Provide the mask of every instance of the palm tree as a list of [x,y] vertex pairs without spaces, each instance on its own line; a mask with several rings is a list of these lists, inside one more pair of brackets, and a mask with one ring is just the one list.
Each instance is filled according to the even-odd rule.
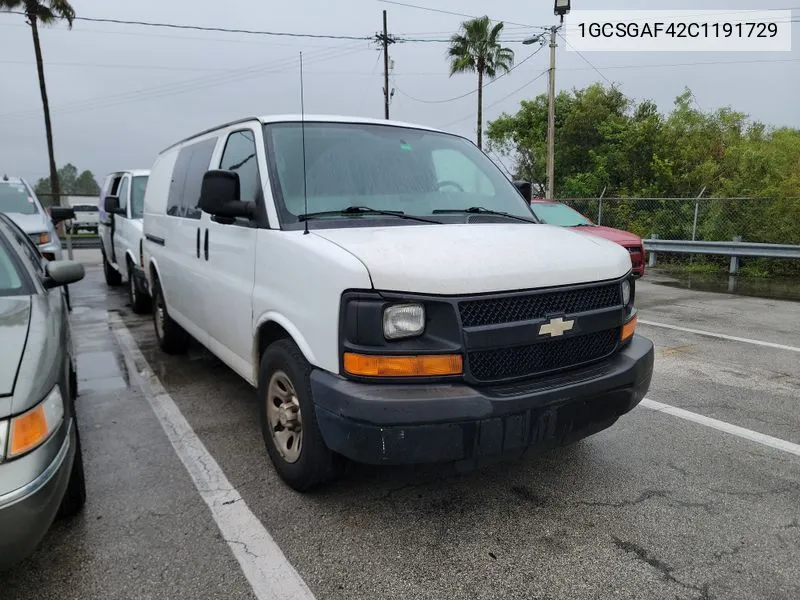
[[509,72],[513,64],[514,58],[514,52],[509,48],[501,46],[499,37],[504,25],[501,21],[492,27],[488,16],[484,16],[462,23],[460,32],[451,37],[448,53],[450,60],[450,77],[457,73],[470,72],[477,72],[478,78],[478,90],[477,141],[478,148],[482,148],[483,94],[483,84],[484,76],[494,79],[500,71]]
[[17,11],[24,14],[31,29],[37,66],[40,90],[44,113],[49,162],[51,190],[55,204],[60,204],[60,188],[54,153],[52,126],[50,116],[49,105],[45,83],[44,68],[39,36],[39,23],[47,25],[63,19],[67,21],[70,29],[75,17],[75,12],[68,0],[0,0],[0,10]]

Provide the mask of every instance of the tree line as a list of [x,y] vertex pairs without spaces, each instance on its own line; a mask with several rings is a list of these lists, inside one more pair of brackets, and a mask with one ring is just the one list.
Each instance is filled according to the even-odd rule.
[[[560,92],[556,97],[555,186],[557,198],[596,198],[600,196],[623,198],[695,198],[702,193],[705,197],[757,199],[749,202],[731,201],[704,202],[701,239],[729,240],[733,234],[752,241],[800,244],[800,130],[784,127],[772,128],[731,108],[701,110],[688,89],[677,97],[670,112],[662,115],[652,101],[633,101],[616,88],[595,84],[586,88]],[[516,159],[516,178],[544,183],[546,163],[547,95],[522,101],[516,114],[505,113],[487,125],[488,148]],[[660,236],[686,240],[692,228],[693,203],[668,201],[604,203],[604,212],[640,235],[650,236],[658,219],[673,222],[673,229]]]

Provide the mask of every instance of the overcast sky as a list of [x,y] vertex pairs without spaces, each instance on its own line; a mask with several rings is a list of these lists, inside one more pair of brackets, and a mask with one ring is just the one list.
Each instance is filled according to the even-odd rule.
[[[308,39],[192,31],[77,21],[70,32],[63,24],[41,31],[58,166],[68,162],[93,171],[99,180],[112,169],[149,168],[159,150],[188,135],[238,117],[299,111],[298,52],[304,51],[306,112],[383,117],[382,66],[378,49],[367,41]],[[703,109],[731,106],[771,125],[800,127],[800,23],[794,23],[792,52],[726,53],[582,53],[597,69],[559,42],[556,84],[559,91],[610,79],[632,98],[654,100],[664,112],[687,85]],[[381,10],[387,9],[391,34],[443,39],[459,28],[462,17],[369,0],[297,0],[293,2],[178,0],[72,0],[78,16],[290,32],[363,36],[372,35],[381,28]],[[0,172],[23,176],[32,182],[48,173],[45,134],[30,31],[20,15],[0,14]],[[391,117],[445,128],[474,138],[475,94],[449,103],[423,103],[410,99],[440,100],[472,91],[476,82],[470,74],[449,78],[444,43],[407,42],[391,45],[393,98]],[[540,31],[533,27],[555,23],[551,0],[401,0],[409,4],[473,15],[485,14],[507,23],[505,36],[520,61],[537,48],[510,42]],[[485,90],[486,120],[517,109],[519,101],[546,92],[546,75],[523,87],[548,67],[546,49]],[[800,0],[573,0],[573,9],[794,9],[794,18],[800,17]]]

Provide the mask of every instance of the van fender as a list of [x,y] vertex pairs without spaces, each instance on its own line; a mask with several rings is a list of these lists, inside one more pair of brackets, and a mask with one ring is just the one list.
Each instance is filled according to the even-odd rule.
[[[157,261],[153,258],[149,256],[147,266],[145,269],[145,275],[148,287],[149,293],[152,294],[153,290],[154,279],[157,278],[160,280],[160,273],[158,268]],[[169,311],[169,301],[162,286],[162,294],[167,311]]]
[[303,335],[299,330],[287,317],[276,311],[268,311],[259,317],[254,328],[253,343],[253,352],[254,380],[258,381],[258,371],[260,366],[259,347],[259,337],[258,333],[263,325],[269,322],[273,322],[281,327],[289,334],[300,350],[308,362],[312,365],[316,365],[316,357],[311,347]]

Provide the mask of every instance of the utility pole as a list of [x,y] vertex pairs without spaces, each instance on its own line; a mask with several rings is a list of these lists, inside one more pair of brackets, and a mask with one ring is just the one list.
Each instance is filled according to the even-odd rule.
[[[554,14],[560,18],[560,24],[549,28],[550,65],[549,70],[548,101],[547,146],[546,185],[545,198],[553,201],[555,193],[554,172],[555,113],[555,80],[556,58],[556,37],[564,22],[564,16],[570,12],[571,0],[554,0]],[[545,34],[543,33],[523,41],[523,44],[528,45],[538,42],[545,44]]]
[[390,64],[388,48],[391,44],[395,43],[396,39],[388,34],[387,15],[387,11],[383,9],[383,32],[375,34],[375,39],[382,47],[384,58],[384,85],[383,89],[384,97],[384,107],[385,119],[389,120],[389,109],[390,99],[392,94],[389,88],[389,66]]
[[556,57],[556,37],[558,28],[554,26],[550,30],[550,56],[549,79],[548,102],[547,152],[547,177],[546,200],[554,200],[554,150],[555,128],[555,79]]

